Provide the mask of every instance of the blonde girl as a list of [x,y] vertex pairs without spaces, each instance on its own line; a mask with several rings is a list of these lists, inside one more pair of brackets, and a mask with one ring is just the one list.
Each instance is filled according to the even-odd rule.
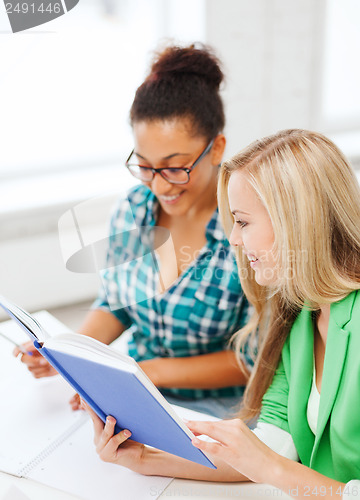
[[178,477],[228,481],[248,480],[270,484],[297,498],[313,497],[336,498],[360,495],[360,236],[360,191],[355,174],[344,156],[332,142],[320,134],[303,130],[286,130],[256,142],[222,165],[218,191],[220,211],[229,242],[235,247],[242,286],[255,311],[251,322],[240,331],[235,341],[239,346],[258,329],[262,339],[260,352],[245,394],[241,417],[246,420],[260,414],[256,429],[251,432],[241,418],[214,423],[190,421],[189,426],[194,433],[206,434],[216,440],[213,444],[195,438],[193,444],[207,453],[215,460],[218,469],[213,471],[144,447],[130,441],[119,447],[126,438],[123,433],[113,436],[113,418],[104,426],[92,412],[98,451],[103,459],[125,465],[146,474],[174,475]]

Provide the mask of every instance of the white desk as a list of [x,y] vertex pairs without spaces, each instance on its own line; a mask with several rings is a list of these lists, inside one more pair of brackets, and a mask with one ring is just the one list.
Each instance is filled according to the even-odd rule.
[[[215,483],[209,483],[197,481],[174,479],[158,498],[161,500],[176,498],[195,498],[198,500],[211,500],[216,499],[231,500],[240,498],[251,500],[269,500],[279,498],[286,500],[291,498],[281,491],[271,486],[266,485],[249,483],[237,484]],[[0,500],[5,496],[9,489],[14,486],[24,493],[29,500],[82,500],[80,497],[74,496],[27,479],[22,479],[0,472]],[[155,490],[154,492],[154,498],[156,498]],[[121,494],[118,499],[121,500]],[[107,500],[103,498],[101,500]]]

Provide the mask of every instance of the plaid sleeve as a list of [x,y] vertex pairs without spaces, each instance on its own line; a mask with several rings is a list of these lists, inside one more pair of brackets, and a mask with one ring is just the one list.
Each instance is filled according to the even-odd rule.
[[133,198],[139,202],[138,198],[143,196],[143,192],[136,187],[125,196],[120,198],[112,214],[110,221],[109,243],[107,251],[105,271],[101,274],[102,280],[102,285],[99,290],[98,295],[92,306],[92,309],[100,309],[111,313],[124,325],[126,329],[130,327],[132,323],[132,319],[124,308],[117,302],[117,308],[112,307],[109,302],[109,296],[114,293],[118,296],[116,292],[120,285],[116,278],[115,268],[119,263],[119,259],[115,247],[119,245],[119,241],[117,235],[130,230],[134,225],[134,218],[132,204]]

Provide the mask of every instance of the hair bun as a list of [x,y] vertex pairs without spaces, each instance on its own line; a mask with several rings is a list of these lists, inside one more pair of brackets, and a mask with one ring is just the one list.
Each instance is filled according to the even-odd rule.
[[171,46],[160,52],[154,58],[149,76],[147,78],[148,81],[166,80],[171,81],[175,81],[179,77],[192,75],[202,79],[215,88],[218,89],[224,78],[223,72],[220,67],[220,62],[213,52],[212,49],[202,44],[197,44],[197,46],[193,45],[187,47]]
[[224,78],[220,62],[214,53],[212,48],[201,44],[184,47],[174,46],[168,46],[157,52],[152,60],[150,72],[145,80],[137,89],[130,113],[130,120],[131,124],[142,121],[167,120],[186,118],[188,127],[190,123],[192,134],[204,137],[208,142],[223,131],[225,123],[224,109],[219,87]]

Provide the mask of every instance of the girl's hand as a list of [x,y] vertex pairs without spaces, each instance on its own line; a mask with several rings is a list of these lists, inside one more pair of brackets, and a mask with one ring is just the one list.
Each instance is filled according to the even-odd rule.
[[73,411],[82,410],[84,409],[81,404],[81,400],[79,394],[77,393],[75,393],[69,401],[69,403]]
[[194,434],[205,434],[218,442],[208,442],[195,438],[192,440],[193,445],[210,455],[218,458],[228,463],[229,465],[252,481],[263,483],[271,483],[271,474],[280,456],[274,452],[261,441],[257,437],[247,426],[242,420],[237,419],[214,422],[188,421],[187,425]]
[[12,354],[17,357],[21,353],[21,362],[24,363],[35,378],[39,378],[57,375],[58,373],[36,349],[31,341],[29,341],[15,348]]
[[98,455],[103,461],[123,466],[135,471],[140,472],[142,463],[144,461],[145,451],[146,450],[144,445],[128,439],[131,435],[130,430],[124,430],[117,434],[114,434],[116,421],[114,417],[108,416],[105,424],[85,402],[81,399],[81,405],[83,409],[87,411],[93,421],[94,431],[94,441]]

